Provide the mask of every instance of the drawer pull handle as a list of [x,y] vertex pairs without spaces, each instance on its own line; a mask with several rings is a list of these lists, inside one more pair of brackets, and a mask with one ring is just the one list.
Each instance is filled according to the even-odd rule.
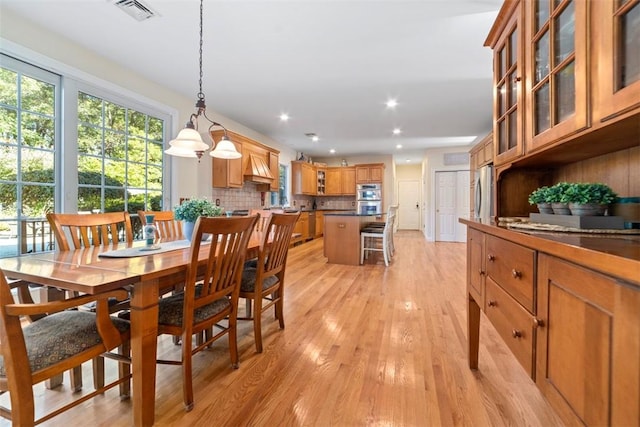
[[338,226],[338,228],[344,228],[347,226],[343,223],[339,223]]
[[513,328],[512,333],[513,338],[521,338],[522,336],[522,335],[521,331],[514,329]]
[[521,272],[514,269],[512,271],[512,276],[517,279],[522,277],[522,273]]
[[535,318],[534,317],[533,322],[534,327],[544,327],[544,321],[541,319]]
[[491,300],[488,301],[488,306],[491,307],[496,307],[497,305],[497,301]]
[[480,276],[484,275],[484,271],[480,269],[479,268],[478,273]]
[[488,255],[488,260],[492,262],[495,260],[495,256],[491,254]]

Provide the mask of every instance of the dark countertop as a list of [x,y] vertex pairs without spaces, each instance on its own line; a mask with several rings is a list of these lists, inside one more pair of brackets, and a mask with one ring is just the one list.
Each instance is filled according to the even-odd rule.
[[348,216],[367,217],[380,217],[383,215],[381,214],[360,214],[355,211],[346,211],[344,212],[337,212],[325,213],[325,216]]
[[565,232],[541,231],[514,229],[488,224],[483,224],[479,221],[460,219],[460,222],[478,230],[519,244],[536,250],[540,252],[560,257],[588,268],[593,269],[618,277],[640,286],[640,235],[620,234],[596,234]]

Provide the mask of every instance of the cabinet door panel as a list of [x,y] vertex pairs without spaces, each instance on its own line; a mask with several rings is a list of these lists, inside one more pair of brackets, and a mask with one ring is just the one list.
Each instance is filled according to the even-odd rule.
[[569,410],[586,425],[610,425],[611,395],[611,364],[613,333],[613,299],[616,290],[614,280],[550,256],[540,255],[538,287],[538,317],[544,321],[544,327],[538,329],[536,382],[552,403]]

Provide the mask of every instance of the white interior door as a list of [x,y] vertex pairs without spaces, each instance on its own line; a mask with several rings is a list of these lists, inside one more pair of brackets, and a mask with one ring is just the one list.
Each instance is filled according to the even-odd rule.
[[398,182],[398,229],[409,230],[420,230],[420,216],[422,201],[420,181],[418,180],[402,180]]
[[445,171],[441,172],[436,172],[436,177],[435,181],[436,189],[436,208],[435,241],[466,242],[466,227],[457,220],[461,217],[469,218],[470,202],[470,185],[469,171]]
[[436,172],[436,207],[435,238],[436,241],[456,241],[456,235],[455,216],[457,211],[456,206],[456,185],[457,181],[456,172]]

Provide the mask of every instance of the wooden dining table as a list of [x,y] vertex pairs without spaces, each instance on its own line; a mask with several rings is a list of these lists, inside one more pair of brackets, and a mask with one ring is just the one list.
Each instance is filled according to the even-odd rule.
[[[96,294],[128,286],[132,287],[131,298],[131,357],[133,380],[133,424],[137,426],[150,426],[154,424],[155,410],[156,359],[157,348],[158,306],[161,291],[184,281],[190,251],[188,247],[161,253],[145,252],[142,256],[116,258],[100,256],[104,252],[145,246],[143,241],[128,244],[124,243],[108,246],[86,248],[68,251],[41,253],[0,259],[0,267],[8,278],[25,280],[32,283],[90,294]],[[258,255],[262,232],[253,231],[248,245],[247,259]],[[201,245],[199,260],[204,266],[209,253],[209,245]]]

